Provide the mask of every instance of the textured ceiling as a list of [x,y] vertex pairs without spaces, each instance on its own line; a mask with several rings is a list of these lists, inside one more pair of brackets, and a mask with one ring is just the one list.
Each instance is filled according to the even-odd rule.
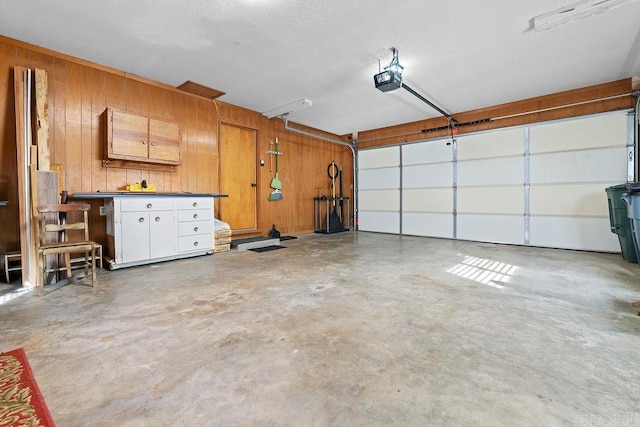
[[569,4],[571,0],[514,0],[402,1],[365,0],[308,2],[291,0],[83,0],[3,0],[0,4],[0,34],[175,86],[190,80],[227,92],[220,100],[261,112],[304,98],[312,100],[312,108],[291,114],[289,120],[340,135],[433,117],[439,114],[402,89],[385,94],[375,89],[372,76],[391,59],[390,47],[398,47],[400,63],[405,67],[404,82],[447,111],[458,112],[640,75],[640,1],[627,4],[601,14],[540,33],[531,30],[531,18]]

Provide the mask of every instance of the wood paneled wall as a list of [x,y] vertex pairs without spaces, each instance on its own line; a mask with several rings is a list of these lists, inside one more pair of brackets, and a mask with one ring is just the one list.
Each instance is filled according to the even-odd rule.
[[[345,165],[345,191],[352,186],[352,159],[349,149],[317,139],[288,132],[280,119],[267,119],[259,113],[186,93],[162,84],[0,36],[0,200],[9,200],[9,207],[0,208],[0,253],[19,249],[18,205],[13,78],[13,67],[17,65],[47,70],[49,82],[49,107],[51,163],[62,165],[64,172],[64,187],[69,193],[82,192],[111,191],[144,179],[155,184],[158,192],[183,192],[218,193],[218,122],[222,121],[256,129],[258,134],[258,160],[265,159],[266,167],[256,166],[258,173],[258,234],[263,234],[275,223],[281,232],[295,234],[313,232],[313,198],[321,186],[329,194],[329,180],[326,174],[327,165],[333,160]],[[151,171],[135,167],[124,169],[102,167],[105,145],[103,113],[107,106],[180,122],[182,134],[181,150],[183,162],[175,171]],[[271,174],[269,170],[269,140],[274,140],[277,135],[281,143],[281,149],[285,154],[280,160],[284,199],[277,202],[269,202]],[[91,219],[92,238],[106,245],[105,218],[99,216],[98,202],[94,200]]]

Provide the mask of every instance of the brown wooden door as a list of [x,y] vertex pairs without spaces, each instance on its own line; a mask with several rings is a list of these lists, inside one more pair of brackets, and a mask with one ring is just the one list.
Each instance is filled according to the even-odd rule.
[[220,192],[230,197],[220,199],[220,219],[230,224],[231,229],[235,231],[248,230],[253,230],[257,229],[256,210],[256,130],[225,124],[221,124],[220,131]]

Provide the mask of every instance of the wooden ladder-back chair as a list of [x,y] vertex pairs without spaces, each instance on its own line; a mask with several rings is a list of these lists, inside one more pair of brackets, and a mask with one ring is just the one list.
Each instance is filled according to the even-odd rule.
[[[47,264],[47,256],[63,254],[67,260],[70,254],[84,253],[84,277],[88,277],[88,268],[91,267],[92,275],[91,285],[95,286],[97,282],[95,261],[97,244],[89,239],[88,212],[92,207],[88,204],[49,204],[38,206],[39,220],[39,234],[38,263],[40,275],[39,279],[40,295],[44,295],[44,287],[49,272],[67,271],[67,279],[72,280],[70,266],[67,261],[67,265],[63,267],[49,268]],[[68,236],[74,232],[80,233],[81,240],[70,241]],[[59,221],[60,213],[65,213],[67,218],[65,224]],[[65,241],[57,241],[59,233],[64,231]],[[80,212],[83,220],[73,223]],[[56,241],[50,241],[54,233]]]

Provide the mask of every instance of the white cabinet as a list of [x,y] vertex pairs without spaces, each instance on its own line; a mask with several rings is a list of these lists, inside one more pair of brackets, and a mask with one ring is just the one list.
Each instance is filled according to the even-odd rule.
[[213,198],[202,196],[125,195],[108,199],[107,208],[107,234],[109,242],[108,266],[112,269],[213,253]]

